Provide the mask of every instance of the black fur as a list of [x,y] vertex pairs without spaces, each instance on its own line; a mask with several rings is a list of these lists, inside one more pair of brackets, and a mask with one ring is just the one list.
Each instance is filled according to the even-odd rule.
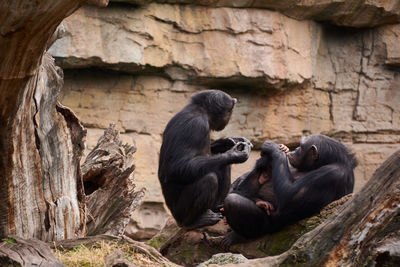
[[[172,118],[166,127],[160,152],[158,175],[164,197],[167,205],[179,225],[189,228],[195,228],[216,223],[221,218],[221,214],[215,214],[209,210],[221,204],[229,190],[230,182],[230,164],[244,162],[249,157],[250,145],[242,141],[235,142],[233,138],[220,139],[210,145],[210,130],[222,130],[228,123],[236,101],[227,94],[217,90],[207,90],[192,96],[191,102]],[[240,145],[246,145],[243,150],[238,149]]]
[[[248,239],[256,238],[270,232],[276,231],[286,224],[294,222],[317,213],[326,205],[348,194],[353,192],[354,182],[354,169],[357,164],[355,157],[342,143],[323,135],[313,135],[302,139],[300,147],[286,156],[276,143],[266,142],[262,145],[261,156],[252,172],[247,175],[237,189],[227,196],[225,200],[225,215],[229,224],[236,233],[235,235],[228,235],[223,242],[228,246],[236,242],[234,236],[238,234]],[[272,167],[272,185],[276,200],[277,216],[268,216],[262,209],[257,207],[254,202],[248,201],[260,187],[255,186],[254,177],[262,170],[266,170]],[[298,179],[293,176],[294,171],[289,169],[288,160],[297,170],[302,172]]]

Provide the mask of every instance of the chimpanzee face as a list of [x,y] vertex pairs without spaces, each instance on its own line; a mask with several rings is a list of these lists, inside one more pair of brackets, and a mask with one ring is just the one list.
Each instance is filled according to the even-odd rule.
[[263,184],[270,180],[271,178],[272,180],[272,168],[268,168],[264,170],[263,170],[260,175],[258,180],[259,184]]
[[312,138],[309,138],[305,137],[307,138],[302,138],[300,142],[300,146],[298,147],[293,151],[289,153],[288,154],[288,159],[289,161],[292,166],[300,171],[309,171],[313,169],[314,169],[315,163],[317,159],[318,161],[318,151],[317,146],[313,143]]
[[233,108],[236,102],[236,99],[221,91],[217,90],[208,90],[195,94],[197,95],[192,96],[192,103],[201,107],[206,111],[208,117],[210,129],[213,130],[219,131],[225,128],[229,121],[232,113]]
[[233,106],[232,108],[228,108],[220,112],[222,113],[218,114],[211,113],[210,120],[210,127],[211,129],[216,131],[220,131],[224,129],[228,123],[231,117],[233,109]]
[[228,123],[231,117],[235,104],[237,101],[236,99],[231,97],[227,94],[220,91],[216,91],[218,92],[209,96],[207,109],[209,114],[209,121],[211,130],[219,131],[224,129]]

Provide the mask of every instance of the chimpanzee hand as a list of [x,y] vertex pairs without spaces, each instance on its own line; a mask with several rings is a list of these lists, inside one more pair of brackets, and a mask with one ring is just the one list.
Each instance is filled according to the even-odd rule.
[[241,163],[246,161],[249,157],[251,149],[251,146],[246,142],[239,142],[235,144],[233,148],[232,148],[228,151],[227,152],[230,157],[231,163]]
[[264,156],[269,156],[273,158],[274,158],[274,156],[282,154],[282,156],[284,152],[281,149],[279,145],[275,143],[270,141],[265,141],[267,142],[264,142],[261,148],[261,155]]
[[243,137],[228,137],[230,138],[225,138],[219,139],[211,143],[211,153],[214,154],[224,153],[225,152],[232,148],[234,145],[240,142],[242,142],[247,143],[252,149],[253,145],[247,138]]
[[275,210],[274,206],[269,202],[265,201],[258,201],[257,200],[256,205],[259,207],[265,210],[265,212],[269,215],[273,214],[273,213]]
[[244,142],[250,145],[251,149],[253,146],[253,145],[247,138],[243,137],[232,137],[229,139],[233,140],[233,141],[235,144],[239,142]]
[[223,139],[219,139],[211,143],[210,147],[212,155],[213,154],[223,153],[226,152],[234,146],[237,142],[236,142],[231,138],[221,138]]
[[286,154],[287,154],[291,151],[290,150],[287,146],[283,144],[279,144],[279,148]]

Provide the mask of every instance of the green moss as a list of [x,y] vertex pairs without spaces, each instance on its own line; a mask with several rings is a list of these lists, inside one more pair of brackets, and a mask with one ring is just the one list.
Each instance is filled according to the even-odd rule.
[[159,250],[163,243],[164,243],[165,239],[161,236],[156,236],[146,242],[149,245],[153,247],[158,250]]
[[296,224],[289,226],[278,232],[263,238],[258,242],[260,242],[258,248],[263,255],[266,256],[278,255],[289,249],[293,244],[302,234],[306,232],[306,226],[299,224]]
[[3,242],[9,244],[16,244],[17,243],[16,239],[12,237],[8,237],[8,238],[3,239]]
[[173,250],[169,250],[168,254],[168,258],[172,261],[179,264],[186,266],[196,265],[208,259],[217,252],[213,250],[207,246],[201,243],[199,243],[195,245],[189,245],[185,244],[176,246]]
[[178,234],[178,233],[181,229],[175,224],[173,223],[171,223],[165,227],[162,231],[151,239],[145,243],[157,249],[158,250],[172,237]]

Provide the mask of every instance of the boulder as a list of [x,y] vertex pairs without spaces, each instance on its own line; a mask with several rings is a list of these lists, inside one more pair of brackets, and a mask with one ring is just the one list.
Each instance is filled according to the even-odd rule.
[[198,265],[197,267],[205,267],[210,265],[211,264],[215,264],[219,265],[230,264],[243,263],[247,262],[247,258],[240,254],[226,253],[220,253],[214,255],[208,260]]

